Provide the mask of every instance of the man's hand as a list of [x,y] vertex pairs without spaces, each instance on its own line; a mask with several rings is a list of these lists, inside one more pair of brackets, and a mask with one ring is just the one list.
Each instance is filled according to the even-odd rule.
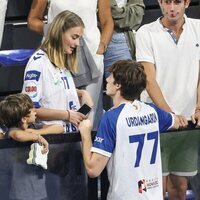
[[191,115],[192,121],[195,125],[196,124],[197,127],[200,128],[200,111],[195,112],[192,116]]
[[184,116],[180,115],[176,115],[179,121],[179,128],[186,128],[188,126],[188,122],[186,118]]
[[90,120],[89,119],[85,119],[87,120],[84,120],[80,123],[78,127],[80,131],[81,137],[83,138],[85,136],[91,135],[92,125]]

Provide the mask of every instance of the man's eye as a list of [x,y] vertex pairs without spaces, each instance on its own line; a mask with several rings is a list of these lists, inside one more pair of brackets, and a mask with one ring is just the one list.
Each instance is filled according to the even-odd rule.
[[175,4],[179,4],[183,1],[179,0],[175,0],[174,2]]
[[166,4],[170,4],[172,2],[170,1],[165,1]]

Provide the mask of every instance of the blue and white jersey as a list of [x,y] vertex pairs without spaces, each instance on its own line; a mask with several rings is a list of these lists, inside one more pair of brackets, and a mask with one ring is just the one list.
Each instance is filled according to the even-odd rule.
[[110,157],[107,167],[110,186],[107,198],[109,200],[162,200],[162,179],[161,160],[160,151],[159,132],[167,130],[173,125],[174,121],[173,116],[169,113],[165,112],[151,104],[146,104],[137,100],[132,103],[125,103],[105,113],[101,122],[91,151]]
[[[35,54],[33,54],[28,63],[25,70],[24,79],[24,83],[22,92],[28,94],[31,98],[36,108],[42,107],[46,108],[62,110],[72,109],[76,110],[80,108],[80,105],[73,79],[70,72],[64,68],[62,69],[55,67],[50,61],[46,53],[42,50],[38,50]],[[60,120],[55,120],[53,121],[42,121],[46,124],[62,124],[65,128],[67,132],[77,131],[77,128],[70,123],[65,122]]]

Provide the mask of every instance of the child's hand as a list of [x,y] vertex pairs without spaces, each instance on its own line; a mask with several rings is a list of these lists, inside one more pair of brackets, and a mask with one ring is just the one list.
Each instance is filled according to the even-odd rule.
[[49,145],[46,139],[40,135],[38,135],[38,139],[39,145],[40,143],[43,147],[42,153],[44,154],[48,152],[49,150],[48,145],[49,147]]

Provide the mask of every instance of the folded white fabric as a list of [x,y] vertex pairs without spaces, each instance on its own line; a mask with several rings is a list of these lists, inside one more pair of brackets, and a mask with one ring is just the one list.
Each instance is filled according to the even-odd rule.
[[38,143],[33,143],[31,146],[29,153],[29,158],[27,160],[27,164],[32,164],[37,166],[41,166],[42,168],[47,169],[47,158],[48,152],[44,154],[42,154],[42,152],[43,146]]

